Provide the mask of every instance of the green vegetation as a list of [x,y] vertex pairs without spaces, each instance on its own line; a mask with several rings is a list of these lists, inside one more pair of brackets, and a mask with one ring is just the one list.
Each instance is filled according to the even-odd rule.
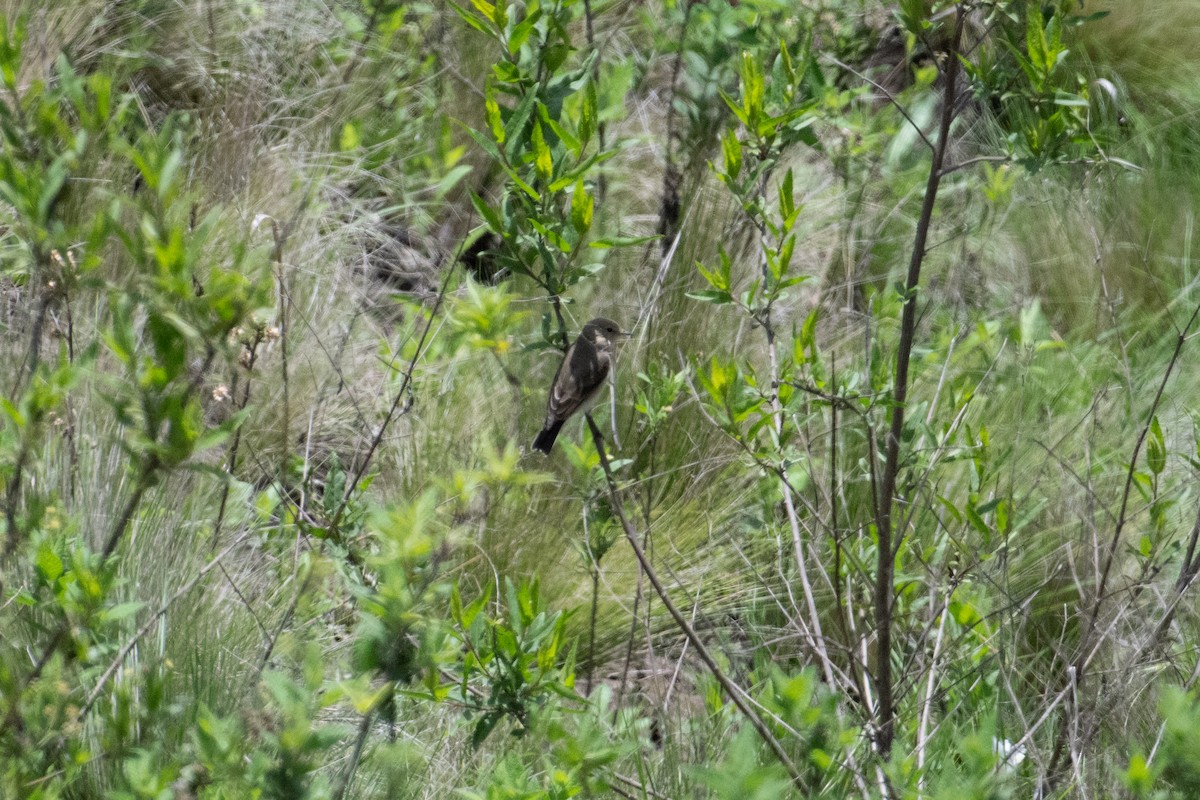
[[[466,0],[460,3],[389,0],[88,0],[62,5],[7,0],[0,16],[0,798],[865,798],[1193,798],[1200,789],[1200,621],[1195,612],[1200,563],[1200,412],[1193,408],[1200,288],[1192,252],[1200,174],[1199,83],[1193,3],[702,0]],[[561,353],[586,319],[615,318],[627,329],[610,397],[564,430],[549,458],[529,451]]]

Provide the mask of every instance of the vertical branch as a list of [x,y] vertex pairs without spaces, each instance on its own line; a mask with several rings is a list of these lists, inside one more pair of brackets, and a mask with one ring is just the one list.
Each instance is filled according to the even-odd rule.
[[624,698],[633,655],[634,641],[638,626],[641,600],[643,593],[643,581],[644,573],[639,564],[635,593],[631,614],[631,619],[621,677],[614,707],[614,715],[618,714]]
[[274,242],[272,260],[276,268],[280,299],[280,332],[282,396],[281,449],[279,470],[279,480],[286,485],[286,475],[289,447],[290,409],[290,394],[288,340],[288,313],[291,301],[285,266],[283,262],[283,250],[287,234],[281,231],[276,221],[271,219]]
[[21,446],[14,466],[13,473],[6,488],[4,510],[7,534],[5,547],[3,553],[5,557],[11,556],[16,551],[20,537],[20,532],[17,517],[21,491],[24,479],[24,469],[30,456],[32,431],[27,429],[24,433]]
[[383,0],[376,0],[373,7],[372,12],[365,25],[362,41],[342,76],[342,85],[348,84],[355,72],[361,64],[367,51],[372,39],[376,32],[379,20],[384,4]]
[[909,367],[914,343],[917,314],[916,296],[948,143],[951,124],[955,115],[959,61],[958,56],[966,15],[959,3],[953,36],[945,56],[943,96],[938,138],[935,145],[906,280],[894,385],[894,404],[885,448],[886,456],[879,497],[877,571],[874,592],[877,665],[875,680],[879,702],[877,745],[880,756],[885,759],[890,756],[894,736],[895,702],[891,663],[892,606],[895,559],[899,538],[892,529],[892,513],[895,503],[900,464],[900,448],[909,384]]
[[[591,0],[584,0],[586,35],[589,51],[596,52],[597,56],[592,69],[592,79],[598,90],[600,78],[600,61],[595,40],[594,23],[594,15]],[[603,168],[598,171],[596,204],[602,208],[607,191],[607,177]],[[607,121],[600,119],[596,127],[598,151],[603,152],[606,148]]]
[[[830,686],[838,686],[831,659],[828,653],[808,569],[807,560],[804,555],[803,539],[790,481],[781,480],[783,499],[792,538],[793,553],[812,628],[811,637],[813,647],[820,659],[823,676]],[[772,412],[778,445],[782,449],[785,423],[784,412],[778,393],[779,381],[778,353],[773,330],[769,325],[766,329],[769,343],[768,351],[770,362],[772,385]]]
[[346,769],[339,777],[330,795],[332,800],[342,800],[349,787],[359,763],[378,705],[366,710],[360,724],[354,747],[350,756],[350,761]]
[[595,642],[598,611],[599,565],[593,557],[590,567],[591,577],[591,597],[589,627],[588,664],[585,679],[585,695],[590,696],[592,690],[595,667]]
[[[1128,518],[1128,505],[1133,489],[1137,463],[1169,381],[1173,374],[1192,329],[1200,315],[1200,305],[1196,305],[1183,330],[1178,330],[1174,349],[1137,437],[1128,466],[1117,519],[1105,550],[1098,584],[1091,604],[1087,611],[1087,620],[1075,658],[1068,671],[1072,679],[1073,699],[1081,695],[1091,661],[1103,640],[1103,634],[1098,640],[1094,640],[1100,615],[1108,595],[1108,586],[1115,558]],[[1049,769],[1048,781],[1052,788],[1058,784],[1066,767],[1064,760],[1069,754],[1067,750],[1069,727],[1065,721],[1060,727]],[[1190,564],[1186,560],[1176,586],[1176,595],[1186,587],[1190,578],[1185,578]],[[1189,546],[1189,557],[1194,553],[1195,537],[1200,534],[1200,522],[1193,531],[1193,539]],[[1078,707],[1074,702],[1064,705],[1064,713],[1077,715]],[[1169,627],[1170,618],[1170,614],[1163,621]],[[1161,625],[1155,636],[1166,630]]]
[[[950,597],[953,592],[953,586],[947,592],[946,597],[941,606],[924,693],[919,705],[920,709],[916,748],[916,755],[918,778],[918,796],[924,795],[926,777],[925,768],[929,738],[930,717],[934,701],[934,694],[937,687],[938,664],[942,647]],[[934,611],[939,610],[934,605]]]
[[661,244],[664,259],[673,245],[679,225],[680,208],[679,191],[682,180],[681,169],[676,159],[675,148],[677,140],[681,138],[677,126],[677,116],[674,105],[678,94],[679,79],[689,26],[695,2],[687,2],[680,30],[677,50],[673,61],[668,94],[666,130],[666,149],[657,233],[662,237]]
[[346,485],[344,495],[331,519],[330,530],[340,538],[339,524],[355,492],[380,446],[387,431],[394,420],[410,407],[405,401],[410,397],[413,375],[418,361],[423,354],[437,317],[442,306],[457,264],[462,256],[463,243],[459,244],[450,262],[426,324],[391,404],[386,414],[351,479]]

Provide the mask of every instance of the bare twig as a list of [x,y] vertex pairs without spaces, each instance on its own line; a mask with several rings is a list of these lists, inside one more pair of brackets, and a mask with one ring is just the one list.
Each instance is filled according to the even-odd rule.
[[924,769],[929,738],[929,723],[937,684],[938,664],[948,614],[946,607],[953,592],[953,585],[947,591],[945,600],[941,608],[929,666],[924,694],[920,704],[920,718],[918,728],[916,748],[916,756],[918,776],[918,795],[923,795],[926,777]]
[[747,694],[727,676],[692,626],[674,603],[643,550],[635,529],[625,514],[608,459],[603,435],[589,413],[586,418],[604,471],[612,508],[621,524],[627,539],[646,577],[677,626],[695,649],[713,677],[788,773],[798,790],[806,792],[807,784],[798,768],[759,713],[751,705]]
[[[1099,580],[1092,603],[1087,612],[1087,620],[1076,657],[1069,670],[1072,677],[1072,687],[1076,693],[1081,692],[1087,677],[1092,657],[1098,652],[1100,640],[1093,642],[1101,612],[1108,595],[1107,591],[1114,561],[1128,517],[1128,506],[1134,484],[1137,463],[1165,392],[1166,387],[1175,370],[1190,332],[1200,315],[1200,305],[1196,305],[1183,329],[1178,331],[1175,346],[1135,442],[1126,471],[1126,477],[1115,526],[1105,549]],[[1050,786],[1057,785],[1064,767],[1063,759],[1071,726],[1063,724],[1060,728],[1049,769]]]
[[[373,706],[364,713],[350,758],[350,762],[340,776],[331,794],[331,800],[342,800],[351,782],[357,767],[378,706]],[[386,693],[382,696],[387,697]]]
[[669,796],[660,793],[646,786],[637,780],[621,774],[613,772],[611,776],[632,789],[656,800],[670,800]]
[[893,94],[880,84],[847,64],[831,56],[826,56],[827,60],[854,75],[870,85],[882,94],[889,103],[894,106],[915,131],[930,151],[936,153],[938,148],[927,137],[921,127],[917,124],[903,105],[895,98]]
[[410,404],[403,402],[410,397],[413,372],[424,351],[427,340],[434,326],[438,312],[442,305],[455,269],[461,255],[463,243],[460,243],[447,269],[429,317],[412,357],[403,375],[401,384],[383,421],[379,426],[364,456],[357,467],[352,479],[347,483],[343,497],[336,511],[332,516],[329,528],[336,533],[340,522],[354,493],[366,472],[387,431],[394,419],[408,409]]
[[895,705],[891,668],[892,598],[897,545],[891,523],[900,468],[900,453],[909,383],[909,368],[915,336],[917,307],[916,297],[945,156],[948,149],[950,128],[955,115],[959,65],[958,52],[962,38],[966,15],[960,3],[953,36],[945,56],[944,91],[938,141],[935,147],[907,275],[894,382],[894,404],[889,432],[886,441],[886,456],[879,497],[877,569],[874,597],[875,627],[878,662],[875,681],[879,702],[876,740],[880,758],[887,759],[890,755],[894,735]]
[[190,580],[182,586],[163,603],[159,607],[121,648],[108,667],[98,680],[75,716],[77,722],[86,717],[107,683],[139,641],[147,634],[167,612],[174,603],[192,590],[213,568],[218,566],[223,558],[245,540],[244,534],[215,556]]
[[980,163],[999,163],[1003,164],[1012,162],[1012,157],[1005,155],[999,155],[997,156],[978,156],[969,158],[957,163],[944,167],[941,171],[941,175],[945,176],[970,167]]

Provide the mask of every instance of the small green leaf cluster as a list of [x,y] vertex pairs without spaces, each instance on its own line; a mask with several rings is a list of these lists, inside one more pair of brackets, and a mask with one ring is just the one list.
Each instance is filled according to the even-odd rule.
[[1134,797],[1158,800],[1179,800],[1196,795],[1200,790],[1200,702],[1195,692],[1176,687],[1165,689],[1159,700],[1159,711],[1163,719],[1161,752],[1151,765],[1143,754],[1135,753],[1130,759],[1128,769],[1121,778]]
[[648,364],[646,371],[639,373],[637,377],[639,384],[634,404],[634,410],[638,413],[640,422],[648,438],[661,431],[667,420],[674,411],[687,385],[688,370],[673,372],[664,368],[659,363]]
[[504,616],[490,617],[483,613],[490,596],[486,593],[465,605],[455,588],[451,598],[451,615],[464,656],[459,666],[459,681],[443,690],[464,707],[468,718],[476,718],[470,741],[478,748],[502,720],[513,722],[512,736],[521,736],[527,733],[537,714],[556,698],[577,702],[578,696],[574,690],[574,654],[566,637],[567,612],[549,612],[542,599],[536,582],[516,586],[509,581],[505,586]]
[[[35,311],[24,336],[5,339],[5,350],[20,361],[0,403],[0,477],[4,484],[6,578],[3,627],[11,633],[0,653],[0,794],[50,798],[94,770],[101,754],[111,759],[111,771],[139,789],[113,796],[162,797],[172,779],[158,756],[181,736],[178,712],[169,699],[170,664],[156,658],[121,672],[130,639],[146,619],[144,601],[134,600],[117,556],[149,491],[235,430],[242,418],[235,414],[217,425],[205,416],[200,391],[217,359],[235,359],[231,336],[266,299],[263,260],[240,241],[219,249],[213,243],[218,214],[197,221],[186,186],[185,119],[169,118],[154,132],[130,111],[134,101],[103,71],[82,77],[60,56],[50,79],[23,76],[24,19],[0,20],[0,80],[8,97],[0,108],[0,216],[7,246],[2,276],[31,297]],[[72,504],[78,459],[77,409],[84,391],[104,398],[116,424],[92,434],[100,447],[117,446],[110,470],[112,504],[101,513]],[[72,312],[83,306],[98,310],[83,323]],[[109,171],[116,179],[96,180],[97,169]],[[57,346],[50,346],[50,320],[55,322]]]
[[537,474],[517,471],[518,452],[512,446],[492,453],[485,470],[464,472],[408,503],[381,510],[370,516],[366,525],[377,545],[366,561],[372,578],[354,589],[362,613],[355,639],[352,662],[357,678],[343,685],[360,713],[372,713],[391,706],[396,692],[459,708],[473,724],[471,741],[477,748],[505,719],[515,723],[514,736],[526,732],[538,711],[554,697],[575,700],[573,657],[565,632],[569,614],[549,611],[536,584],[506,584],[504,606],[493,616],[489,591],[466,603],[457,584],[450,581],[444,569],[457,542],[456,529],[469,520],[471,499],[481,497],[486,487],[505,487],[541,479]]
[[[121,386],[137,391],[113,391],[109,397],[118,421],[129,430],[124,442],[138,469],[147,475],[182,464],[197,452],[221,442],[241,421],[236,416],[211,431],[205,430],[197,388],[197,367],[202,374],[220,353],[231,355],[230,335],[267,301],[266,274],[255,274],[250,262],[253,254],[243,246],[234,247],[229,263],[206,270],[209,242],[219,219],[219,209],[194,222],[182,201],[182,135],[169,124],[122,149],[147,188],[130,203],[118,203],[114,209],[113,232],[123,246],[133,268],[124,281],[114,282],[110,290],[111,325],[104,340],[123,371]],[[117,224],[126,214],[134,218],[132,225]]]
[[454,298],[448,313],[448,319],[453,330],[455,341],[460,341],[469,347],[492,352],[499,356],[506,354],[512,349],[511,334],[520,327],[524,313],[514,306],[518,298],[502,285],[489,288],[469,280],[465,286],[465,293],[461,293]]
[[726,0],[708,2],[667,2],[662,15],[646,13],[644,23],[656,38],[658,51],[676,53],[679,60],[679,78],[672,109],[683,121],[674,131],[679,157],[687,162],[683,167],[702,166],[729,118],[729,110],[722,101],[722,95],[732,92],[737,85],[739,72],[746,57],[761,59],[774,48],[781,38],[791,39],[814,21],[809,15],[798,15],[795,5],[777,0],[751,3],[731,3]]
[[[603,268],[602,259],[589,253],[626,242],[589,237],[595,216],[599,166],[616,155],[616,150],[598,148],[599,108],[595,52],[571,67],[568,59],[576,49],[568,30],[585,8],[581,0],[557,0],[516,5],[503,0],[495,4],[473,0],[473,10],[455,6],[468,24],[489,38],[499,51],[487,84],[485,104],[487,131],[467,131],[488,158],[504,174],[504,186],[495,202],[473,194],[471,199],[487,230],[499,237],[501,244],[492,255],[503,270],[532,279],[554,302],[576,283]],[[557,339],[565,337],[560,318]]]
[[[404,209],[403,225],[419,234],[427,234],[437,223],[434,212],[471,172],[471,166],[463,162],[467,147],[454,141],[454,127],[438,106],[446,99],[435,78],[440,61],[428,48],[429,23],[435,12],[427,5],[395,0],[360,0],[336,6],[333,11],[345,35],[331,37],[324,49],[325,60],[313,64],[312,72],[328,71],[330,65],[339,68],[349,111],[332,131],[331,149],[354,170],[353,193],[375,200],[382,197],[385,215],[391,216]],[[413,184],[429,186],[428,199],[418,203],[405,190]],[[357,85],[369,87],[370,101],[364,106],[355,103]]]
[[698,268],[710,288],[688,296],[714,304],[734,304],[756,323],[772,330],[772,308],[787,296],[786,290],[807,280],[806,276],[791,274],[791,264],[797,241],[797,225],[804,206],[796,202],[793,170],[788,167],[773,194],[768,186],[784,152],[794,145],[821,146],[811,128],[823,98],[823,77],[810,50],[804,45],[794,58],[786,43],[781,43],[768,80],[758,60],[749,53],[742,54],[739,99],[721,92],[738,125],[728,128],[722,138],[723,162],[713,170],[739,204],[759,236],[762,258],[760,275],[752,279],[744,290],[737,292],[732,271],[732,259],[722,246],[719,267],[710,269],[699,263]]
[[[769,712],[777,733],[795,754],[806,783],[806,797],[843,797],[851,785],[841,763],[861,732],[844,726],[838,715],[838,697],[823,686],[815,671],[808,668],[791,675],[776,665],[770,665],[765,671],[759,696],[763,708]],[[746,725],[735,734],[720,763],[692,770],[717,798],[732,800],[740,798],[770,798],[802,796],[795,792],[796,786],[778,762],[767,755],[751,729]]]
[[1076,2],[1066,0],[1050,3],[997,3],[989,6],[982,23],[994,30],[999,46],[981,48],[977,56],[962,62],[977,99],[996,109],[998,122],[1007,132],[1007,146],[1011,157],[1033,172],[1049,163],[1094,158],[1098,147],[1112,141],[1115,129],[1112,116],[1106,112],[1103,94],[1094,97],[1094,84],[1071,57],[1067,33],[1085,22],[1104,16],[1106,11],[1085,17],[1075,13]]

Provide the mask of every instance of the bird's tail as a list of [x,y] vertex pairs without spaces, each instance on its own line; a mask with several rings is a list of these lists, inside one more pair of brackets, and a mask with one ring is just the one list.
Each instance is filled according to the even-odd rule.
[[532,448],[548,455],[564,422],[560,420],[555,422],[542,430],[534,440]]

